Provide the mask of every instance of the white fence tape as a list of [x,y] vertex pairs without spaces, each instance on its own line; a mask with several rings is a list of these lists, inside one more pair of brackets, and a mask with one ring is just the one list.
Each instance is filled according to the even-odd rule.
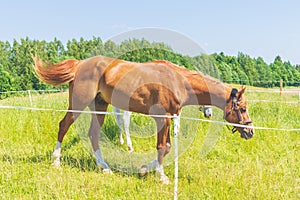
[[21,90],[19,91],[9,91],[1,92],[0,90],[0,94],[16,93],[27,93],[29,92],[27,91],[40,93],[45,92],[65,92],[69,90]]
[[[247,89],[248,92],[256,92],[261,93],[265,92],[266,93],[280,93],[280,90],[278,89],[260,89],[262,90],[258,89],[259,90],[251,89]],[[285,88],[282,92],[281,90],[281,93],[296,94],[298,94],[298,93],[300,90],[300,89],[289,89],[285,90]]]
[[247,100],[247,102],[257,102],[272,103],[278,103],[293,104],[299,104],[300,102],[299,100],[299,102],[293,101],[295,102],[289,101],[282,101],[268,100]]
[[[29,110],[36,111],[44,111],[63,112],[68,112],[86,114],[95,114],[104,115],[109,114],[118,115],[122,115],[122,113],[109,112],[99,111],[92,111],[72,110],[59,110],[48,108],[29,107],[17,106],[4,105],[0,105],[0,108],[7,109]],[[180,116],[181,119],[199,121],[210,123],[213,123],[222,125],[226,125],[244,128],[253,128],[257,130],[265,130],[284,131],[300,131],[300,128],[284,129],[286,128],[275,128],[265,127],[251,126],[239,124],[236,124],[223,121],[210,120],[197,118],[181,117]],[[176,118],[175,116],[165,115],[144,115],[146,116],[160,118]],[[136,114],[132,114],[133,117]]]
[[[280,93],[280,89],[247,89],[248,92],[256,92],[261,93],[265,92],[268,93]],[[32,92],[65,92],[69,90],[67,89],[53,89],[49,90],[29,90]],[[296,88],[294,89],[285,89],[282,91],[281,92],[284,93],[296,94],[300,93],[300,89]],[[19,91],[6,91],[4,92],[0,91],[0,94],[13,93],[26,93],[29,91],[27,90],[21,90]]]
[[[122,113],[108,112],[91,111],[73,110],[59,110],[48,108],[26,107],[21,106],[1,105],[0,103],[0,108],[13,109],[25,110],[42,111],[68,112],[78,113],[89,114],[98,114],[103,115],[105,114],[122,115]],[[219,121],[196,118],[193,118],[181,117],[181,119],[192,120],[201,121],[203,122],[219,124],[224,125],[228,125],[238,127],[247,128],[251,128],[265,130],[290,131],[300,131],[300,128],[287,129],[283,128],[279,128],[259,127],[254,127],[250,126]],[[65,92],[68,90],[26,90],[22,91],[12,91],[0,92],[0,94],[11,93],[24,93],[29,95],[30,104],[32,107],[32,101],[31,92],[35,92],[39,93],[48,92],[48,93],[53,92]],[[298,93],[299,91],[299,102],[284,101],[264,100],[248,100],[248,102],[255,102],[276,103],[296,104],[300,104],[300,90],[295,89],[289,92]],[[280,91],[278,90],[269,89],[263,90],[254,90],[250,89],[247,91],[254,92],[269,92],[276,93]],[[161,118],[176,118],[175,116],[161,115],[148,115],[146,116]],[[288,92],[290,91],[285,91]]]

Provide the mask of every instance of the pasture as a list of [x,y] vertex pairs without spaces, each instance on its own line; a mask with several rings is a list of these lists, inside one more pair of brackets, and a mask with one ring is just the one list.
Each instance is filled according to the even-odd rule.
[[[54,110],[37,111],[16,109],[0,109],[0,199],[173,199],[174,177],[173,151],[167,156],[165,168],[165,172],[171,180],[171,184],[166,186],[160,184],[154,173],[150,173],[146,177],[140,178],[134,168],[127,168],[126,160],[147,153],[147,158],[156,157],[155,144],[156,138],[151,120],[147,117],[141,116],[133,116],[132,120],[136,126],[132,131],[132,138],[135,154],[128,156],[126,146],[118,143],[118,129],[113,115],[107,115],[102,132],[104,143],[100,143],[106,148],[103,152],[105,158],[114,170],[114,175],[106,175],[99,172],[90,149],[90,145],[86,135],[89,117],[85,114],[69,131],[66,136],[62,148],[62,167],[56,168],[51,166],[51,156],[57,139],[58,123],[65,114],[56,110],[67,109],[67,93],[55,93],[51,94],[33,94],[31,106],[27,96],[12,97],[0,101],[0,105],[7,105],[49,108]],[[179,199],[300,199],[300,132],[292,131],[256,130],[253,138],[247,141],[241,138],[238,133],[233,134],[224,126],[206,122],[181,119],[181,129],[179,135]],[[249,92],[246,93],[248,100],[270,100],[274,102],[248,101],[249,113],[256,127],[287,128],[300,128],[300,104],[291,104],[286,102],[299,102],[298,94],[284,94],[280,98],[278,93],[260,92]],[[203,119],[202,113],[197,111],[197,107],[187,107],[184,111],[184,116]],[[221,112],[215,108],[213,119],[219,120],[223,117]],[[132,159],[132,164],[137,160]],[[144,128],[139,129],[139,125]],[[108,151],[111,146],[112,150]]]

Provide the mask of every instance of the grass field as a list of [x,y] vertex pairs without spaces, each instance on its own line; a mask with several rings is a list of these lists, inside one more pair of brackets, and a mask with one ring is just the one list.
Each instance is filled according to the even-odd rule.
[[[0,199],[173,199],[174,175],[173,152],[167,156],[165,171],[171,181],[170,185],[161,185],[153,172],[141,179],[133,170],[116,170],[127,168],[121,165],[127,159],[131,159],[135,166],[141,163],[140,156],[144,155],[148,160],[155,156],[155,134],[153,128],[153,123],[148,117],[134,116],[132,120],[136,127],[132,129],[132,139],[136,154],[128,155],[125,144],[121,146],[118,142],[118,129],[113,116],[107,116],[103,129],[104,155],[109,164],[115,168],[113,175],[103,175],[97,168],[86,136],[87,122],[88,118],[86,114],[71,128],[65,138],[62,149],[62,166],[58,169],[51,166],[51,157],[56,141],[59,121],[64,117],[64,112],[50,111],[38,111],[11,109],[0,109],[0,116],[0,191]],[[186,120],[182,119],[179,140],[179,150],[181,154],[179,158],[179,199],[300,199],[300,132],[290,131],[256,130],[254,138],[247,141],[240,138],[238,134],[231,134],[226,127],[205,122]],[[248,92],[247,96],[249,100],[271,100],[280,102],[249,102],[249,113],[256,127],[300,128],[300,104],[290,104],[285,102],[298,102],[298,94],[285,94],[280,98],[278,93]],[[67,94],[63,93],[32,95],[32,106],[57,109],[67,109]],[[31,106],[27,96],[2,99],[0,105]],[[183,116],[203,118],[202,112],[197,111],[197,107],[187,107]],[[220,119],[222,114],[218,109],[214,109],[214,119]]]

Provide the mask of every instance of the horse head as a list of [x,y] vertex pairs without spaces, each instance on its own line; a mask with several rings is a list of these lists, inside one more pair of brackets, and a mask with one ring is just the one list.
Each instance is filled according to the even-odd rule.
[[237,131],[239,131],[241,135],[241,137],[245,139],[249,139],[253,137],[254,133],[254,129],[248,126],[253,126],[252,122],[249,115],[248,110],[246,99],[245,95],[244,94],[246,88],[243,86],[238,90],[234,88],[231,92],[230,96],[231,97],[227,100],[224,115],[224,119],[229,122],[231,123],[243,125],[247,126],[248,127],[243,127],[235,126],[232,130],[233,133]]

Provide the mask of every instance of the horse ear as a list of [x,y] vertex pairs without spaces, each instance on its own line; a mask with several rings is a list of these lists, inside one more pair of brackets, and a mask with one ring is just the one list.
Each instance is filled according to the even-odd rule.
[[245,93],[246,87],[245,86],[241,86],[241,89],[240,87],[238,94],[239,92],[238,97],[239,98]]
[[245,86],[241,86],[241,88],[239,90],[240,95],[244,94],[244,93],[246,89],[246,87]]

